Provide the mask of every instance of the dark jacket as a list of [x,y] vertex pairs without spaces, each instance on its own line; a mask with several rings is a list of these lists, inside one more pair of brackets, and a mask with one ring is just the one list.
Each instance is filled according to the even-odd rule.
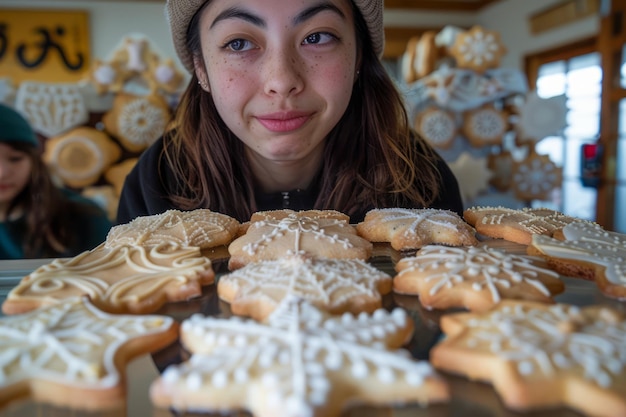
[[[161,213],[169,209],[177,209],[172,202],[168,199],[168,195],[172,195],[175,188],[175,180],[170,168],[161,157],[163,146],[163,137],[144,151],[136,165],[126,178],[119,204],[117,218],[117,224],[127,223],[137,217]],[[287,208],[294,210],[312,209],[319,191],[318,184],[314,184],[306,190],[293,190],[286,193],[256,193],[255,197],[259,211]],[[438,167],[441,177],[441,192],[439,198],[429,207],[451,210],[462,216],[463,206],[457,181],[452,172],[444,160],[440,158],[438,162]],[[364,207],[361,212],[351,216],[351,222],[356,223],[362,220],[366,212],[375,207]],[[237,219],[242,222],[249,219]]]

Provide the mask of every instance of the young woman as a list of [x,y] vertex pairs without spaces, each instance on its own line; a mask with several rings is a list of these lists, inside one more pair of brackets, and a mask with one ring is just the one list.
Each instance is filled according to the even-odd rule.
[[167,0],[166,10],[175,47],[182,62],[192,75],[191,80],[179,103],[171,129],[144,154],[126,180],[118,212],[118,223],[128,222],[137,216],[159,213],[172,208],[186,210],[204,207],[247,221],[254,211],[275,209],[335,209],[350,215],[352,223],[360,221],[369,209],[387,207],[432,207],[452,210],[460,214],[463,208],[457,182],[447,165],[424,140],[411,131],[401,96],[380,61],[383,48],[383,0]]
[[94,204],[76,194],[56,188],[40,155],[37,137],[28,123],[19,113],[7,106],[0,104],[0,259],[68,257],[92,248],[104,241],[111,225],[104,211]]

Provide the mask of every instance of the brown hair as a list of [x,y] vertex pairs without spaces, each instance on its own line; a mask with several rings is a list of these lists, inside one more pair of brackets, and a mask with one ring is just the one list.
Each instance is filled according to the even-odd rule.
[[[366,207],[394,207],[427,206],[435,200],[439,192],[440,177],[436,167],[436,154],[426,142],[412,133],[402,98],[372,47],[366,24],[356,6],[352,4],[359,43],[360,73],[354,86],[350,103],[344,115],[327,137],[320,177],[320,191],[314,208],[338,210],[350,215]],[[173,204],[184,209],[204,207],[230,215],[245,222],[256,209],[254,194],[254,181],[245,157],[243,145],[226,126],[218,115],[211,96],[199,87],[196,76],[192,74],[192,79],[182,97],[176,112],[173,127],[165,136],[164,156],[176,177],[177,191],[170,198]],[[199,11],[191,21],[187,38],[189,51],[200,55]]]
[[[23,249],[25,258],[44,257],[56,257],[75,245],[77,232],[73,227],[77,211],[91,210],[91,208],[74,202],[65,197],[62,191],[54,183],[47,167],[40,156],[40,150],[28,143],[10,143],[13,148],[26,154],[32,161],[31,175],[29,183],[16,197],[9,206],[7,213],[7,218],[13,210],[21,209],[24,213],[26,226],[25,230],[20,230],[23,240]],[[97,213],[96,208],[93,213]]]

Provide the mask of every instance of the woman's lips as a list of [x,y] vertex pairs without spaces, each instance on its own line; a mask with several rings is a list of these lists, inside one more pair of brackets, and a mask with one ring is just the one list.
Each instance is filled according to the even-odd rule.
[[297,130],[302,126],[310,119],[311,115],[310,113],[294,112],[288,112],[284,113],[277,113],[258,116],[256,118],[269,131],[282,133]]

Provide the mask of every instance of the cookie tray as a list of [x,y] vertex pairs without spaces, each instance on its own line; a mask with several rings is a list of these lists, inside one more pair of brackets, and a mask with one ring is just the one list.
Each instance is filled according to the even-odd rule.
[[[376,408],[363,406],[356,406],[344,412],[343,417],[516,417],[580,417],[579,413],[563,408],[524,413],[518,413],[505,408],[490,385],[478,382],[472,382],[461,377],[443,374],[451,386],[452,400],[445,404],[436,404],[426,407],[415,405]],[[150,384],[164,368],[173,363],[177,363],[188,357],[188,353],[177,343],[150,356],[146,355],[131,362],[127,371],[128,391],[127,417],[204,417],[251,416],[246,412],[223,414],[176,413],[154,407],[150,403],[148,392]],[[429,351],[442,336],[438,325],[440,317],[449,311],[429,311],[421,307],[418,297],[392,293],[383,297],[384,308],[390,309],[398,306],[406,309],[415,322],[415,330],[412,339],[405,347],[416,359],[428,359]],[[231,316],[229,305],[218,298],[215,285],[206,287],[201,297],[185,302],[168,304],[155,313],[169,315],[180,321],[196,313],[224,317]],[[594,282],[574,278],[562,277],[565,284],[565,292],[555,297],[556,301],[581,306],[604,304],[626,312],[626,304],[603,296]],[[27,400],[10,405],[0,411],[0,417],[28,417],[32,416],[69,417],[120,417],[120,412],[87,412],[64,409]],[[32,261],[0,261],[0,297],[4,297],[9,288],[17,283],[26,274],[50,260]],[[381,255],[373,258],[372,264],[393,276],[393,262],[403,255],[378,250]],[[517,254],[525,254],[525,246],[501,240],[487,240],[485,244]],[[226,271],[226,262],[214,262],[218,278]]]

